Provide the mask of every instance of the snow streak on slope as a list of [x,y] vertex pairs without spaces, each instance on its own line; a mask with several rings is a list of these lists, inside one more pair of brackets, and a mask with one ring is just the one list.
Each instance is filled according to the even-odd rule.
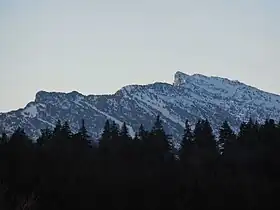
[[135,96],[135,98],[142,102],[147,104],[149,106],[158,111],[158,113],[162,114],[165,117],[171,120],[175,123],[177,123],[181,125],[183,128],[185,125],[184,123],[179,120],[181,119],[170,114],[170,112],[166,109],[165,109],[163,104],[161,103],[154,104],[149,101],[150,100],[145,100],[144,98],[144,100],[139,97]]
[[[121,127],[123,123],[124,122],[122,122],[115,118],[109,115],[102,111],[97,109],[97,108],[90,104],[86,102],[83,102],[87,105],[96,111],[107,117],[109,119],[113,121],[119,125],[119,127]],[[128,125],[127,126],[128,130],[130,135],[133,137],[135,136],[135,133],[132,127]]]

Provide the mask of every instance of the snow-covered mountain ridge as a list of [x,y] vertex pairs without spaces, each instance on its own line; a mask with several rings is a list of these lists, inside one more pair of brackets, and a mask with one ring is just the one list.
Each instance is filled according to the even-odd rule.
[[52,128],[58,119],[63,121],[68,120],[73,131],[77,131],[80,125],[81,119],[84,119],[90,133],[95,138],[99,137],[106,119],[110,119],[119,124],[126,122],[129,126],[129,130],[132,136],[142,123],[146,128],[151,128],[156,116],[160,114],[164,123],[165,128],[176,140],[182,134],[185,120],[187,119],[193,124],[200,118],[207,118],[211,123],[214,129],[218,128],[224,120],[228,120],[235,130],[237,130],[241,122],[249,119],[250,117],[261,122],[268,118],[279,120],[280,116],[280,96],[262,91],[254,87],[249,86],[237,81],[216,77],[208,77],[200,74],[188,75],[181,72],[176,72],[174,78],[174,84],[162,83],[156,83],[145,85],[131,85],[123,87],[114,94],[110,95],[91,95],[85,96],[75,91],[68,93],[39,91],[35,96],[35,100],[27,104],[25,108],[5,113],[0,113],[1,130],[9,133],[15,130],[19,126],[25,129],[26,133],[33,137],[39,136],[41,128],[49,127]]

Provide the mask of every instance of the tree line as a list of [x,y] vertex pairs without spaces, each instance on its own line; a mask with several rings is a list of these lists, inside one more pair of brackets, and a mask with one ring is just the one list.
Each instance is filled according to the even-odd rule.
[[206,209],[276,209],[280,206],[277,197],[280,187],[280,124],[272,120],[267,120],[262,124],[250,120],[241,124],[240,130],[236,135],[226,120],[222,125],[216,138],[208,120],[199,120],[193,130],[187,120],[181,142],[180,151],[175,152],[170,136],[164,131],[161,119],[158,115],[151,130],[146,130],[142,124],[134,137],[130,136],[125,122],[120,128],[115,122],[107,120],[98,143],[91,143],[84,120],[77,134],[72,132],[68,122],[57,121],[54,129],[42,129],[40,137],[34,142],[26,135],[23,129],[18,128],[9,138],[4,132],[0,139],[0,209],[7,210],[43,210],[82,209],[157,210],[166,209],[183,210]]

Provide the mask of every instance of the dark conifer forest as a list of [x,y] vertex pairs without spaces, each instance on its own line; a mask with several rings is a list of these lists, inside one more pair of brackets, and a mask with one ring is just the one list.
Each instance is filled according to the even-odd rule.
[[141,125],[135,136],[131,137],[125,123],[120,128],[113,121],[106,121],[102,135],[98,141],[92,141],[86,130],[87,125],[82,120],[79,132],[73,133],[70,128],[68,122],[57,121],[56,127],[52,130],[46,128],[41,131],[41,136],[35,141],[30,139],[25,133],[23,129],[19,128],[10,136],[3,134],[0,139],[0,210],[53,210],[84,209],[101,210],[106,209],[115,210],[157,210],[168,209],[172,210],[241,209],[280,209],[280,202],[278,195],[280,188],[280,125],[272,120],[268,120],[262,124],[250,120],[241,124],[239,134],[234,133],[229,124],[225,121],[221,126],[218,135],[214,135],[210,123],[206,120],[199,120],[193,130],[187,120],[182,140],[180,150],[176,150],[170,141],[171,137],[164,131],[160,117],[156,117],[152,130],[147,130]]

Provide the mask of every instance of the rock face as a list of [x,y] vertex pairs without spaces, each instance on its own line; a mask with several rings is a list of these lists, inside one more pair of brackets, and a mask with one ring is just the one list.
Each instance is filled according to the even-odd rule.
[[175,141],[179,138],[183,131],[184,123],[187,118],[193,124],[199,119],[203,119],[207,118],[211,123],[214,129],[217,130],[224,120],[228,120],[232,127],[237,131],[241,122],[250,118],[261,122],[268,118],[278,120],[280,117],[280,96],[262,91],[239,82],[217,77],[208,77],[200,74],[188,75],[181,72],[176,72],[173,84],[162,83],[158,82],[153,84],[143,85],[130,85],[122,88],[112,95],[91,95],[85,96],[75,91],[69,93],[51,92],[40,91],[36,94],[35,101],[28,103],[25,108],[5,113],[0,113],[0,129],[10,133],[14,131],[19,126],[25,129],[26,133],[34,138],[40,135],[40,129],[47,127],[52,128],[58,119],[64,121],[68,120],[73,131],[77,131],[80,125],[81,119],[84,119],[88,129],[93,138],[98,138],[103,128],[106,119],[114,120],[117,124],[128,123],[130,133],[132,136],[141,124],[150,129],[155,119],[156,115],[160,114],[167,132],[172,135]]

